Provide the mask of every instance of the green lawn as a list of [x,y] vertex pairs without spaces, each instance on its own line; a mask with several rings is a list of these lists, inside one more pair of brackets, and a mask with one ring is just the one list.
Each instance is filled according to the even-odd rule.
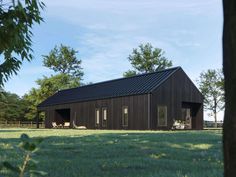
[[[221,149],[222,145],[221,141],[222,135],[221,130],[197,131],[125,131],[91,130],[68,130],[20,129],[0,129],[0,162],[7,159],[13,163],[17,163],[22,157],[18,155],[16,151],[12,150],[12,145],[16,145],[19,141],[19,137],[22,133],[26,133],[31,137],[45,137],[40,149],[36,154],[35,159],[41,161],[37,169],[49,172],[47,176],[56,177],[82,177],[86,176],[91,177],[103,177],[107,176],[111,177],[115,176],[126,177],[155,177],[223,177],[223,166]],[[2,171],[0,176],[11,176],[7,171]]]

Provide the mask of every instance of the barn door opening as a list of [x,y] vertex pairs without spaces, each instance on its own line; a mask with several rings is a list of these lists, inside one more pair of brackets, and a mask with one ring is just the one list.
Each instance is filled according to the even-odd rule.
[[182,108],[182,120],[183,120],[185,125],[185,129],[192,129],[192,119],[191,112],[191,108]]
[[55,121],[57,125],[60,125],[65,126],[63,125],[69,126],[70,122],[70,109],[56,109],[55,112],[55,116],[54,121]]
[[182,102],[182,119],[185,123],[185,129],[196,129],[197,125],[197,115],[201,106],[201,103],[187,102]]

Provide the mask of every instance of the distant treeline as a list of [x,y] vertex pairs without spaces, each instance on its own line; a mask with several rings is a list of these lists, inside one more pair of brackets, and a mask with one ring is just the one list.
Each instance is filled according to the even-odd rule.
[[[208,128],[215,127],[215,122],[213,121],[206,121],[205,119],[204,123],[204,127]],[[223,126],[223,121],[218,121],[217,123],[217,127],[220,128]]]
[[30,106],[30,102],[28,101],[23,97],[21,97],[16,94],[8,92],[1,92],[0,95],[0,121],[19,121],[34,120],[35,116],[30,116],[29,118],[29,114],[30,110],[29,111]]

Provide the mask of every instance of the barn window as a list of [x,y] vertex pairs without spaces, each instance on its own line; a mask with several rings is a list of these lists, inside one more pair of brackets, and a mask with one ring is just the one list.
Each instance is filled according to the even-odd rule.
[[99,126],[99,109],[97,109],[99,108],[95,109],[95,125],[98,126]]
[[122,112],[122,123],[123,127],[128,127],[128,106],[124,106]]
[[157,116],[158,120],[158,124],[156,125],[161,126],[167,126],[167,106],[158,106]]
[[107,126],[107,108],[102,108],[102,126],[105,127]]

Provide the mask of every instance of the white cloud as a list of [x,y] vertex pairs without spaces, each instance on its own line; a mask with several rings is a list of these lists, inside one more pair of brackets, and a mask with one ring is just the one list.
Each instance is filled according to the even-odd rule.
[[170,0],[163,1],[149,0],[144,1],[142,0],[112,0],[114,1],[106,0],[77,0],[57,1],[57,2],[49,0],[44,0],[45,4],[50,7],[54,7],[68,9],[66,8],[71,9],[75,8],[79,10],[80,9],[84,9],[86,8],[92,10],[98,10],[96,9],[110,11],[108,10],[116,11],[123,10],[130,11],[135,10],[152,9],[156,9],[156,7],[161,8],[157,10],[161,10],[165,11],[169,9],[176,10],[181,10],[201,8],[208,8],[219,2],[218,0],[210,0],[206,1],[202,0],[194,0],[190,1],[186,0],[178,0],[174,1]]
[[[85,71],[85,80],[89,82],[95,82],[122,77],[122,73],[129,69],[130,65],[127,59],[129,53],[131,52],[133,44],[130,42],[124,43],[125,37],[118,36],[108,37],[101,35],[92,34],[88,34],[81,38],[83,48],[80,48],[80,53],[82,58],[82,66]],[[87,50],[86,46],[90,46],[89,51]]]
[[78,25],[92,29],[97,29],[104,30],[102,29],[123,30],[134,30],[138,28],[145,28],[146,25],[153,25],[153,23],[158,23],[158,21],[166,20],[166,17],[175,19],[175,14],[187,16],[190,15],[207,15],[214,13],[217,6],[218,0],[199,1],[199,0],[190,1],[186,0],[180,0],[176,1],[170,0],[163,1],[149,0],[145,1],[141,0],[112,0],[114,1],[106,0],[80,0],[56,1],[58,2],[46,0],[45,3],[48,7],[47,12],[50,16],[55,16],[73,24]]
[[[84,82],[94,82],[121,77],[123,72],[131,68],[127,58],[134,48],[138,47],[140,43],[150,42],[155,47],[162,48],[166,53],[167,58],[173,60],[174,65],[179,65],[183,67],[193,80],[195,79],[202,70],[206,68],[212,68],[221,66],[221,48],[220,44],[221,36],[222,14],[221,2],[218,0],[175,0],[167,0],[163,1],[151,0],[78,0],[57,1],[45,0],[47,7],[45,13],[45,22],[42,26],[44,31],[50,30],[42,36],[46,44],[54,45],[54,40],[69,43],[74,43],[72,47],[79,50],[79,56],[82,60],[82,65],[85,73]],[[41,75],[50,74],[46,69],[33,63],[30,67],[26,66],[27,69],[22,70],[20,77],[26,79],[27,83],[31,82],[28,87],[33,86],[36,79]],[[50,51],[49,45],[40,45],[40,51]],[[62,34],[63,28],[68,34],[71,30],[71,35]],[[53,25],[47,21],[53,20]],[[54,35],[49,34],[59,34],[58,37]]]

